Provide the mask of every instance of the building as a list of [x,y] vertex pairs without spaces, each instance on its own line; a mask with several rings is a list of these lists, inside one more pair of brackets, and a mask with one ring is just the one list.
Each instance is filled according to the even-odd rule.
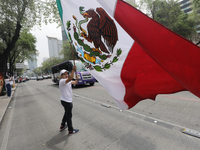
[[[181,10],[185,11],[184,12],[188,14],[192,13],[192,0],[183,0],[181,1],[180,2],[180,6]],[[200,34],[200,22],[199,22],[196,27],[197,29],[197,33]]]
[[63,58],[63,55],[59,53],[61,52],[63,43],[62,40],[58,40],[57,38],[53,37],[48,37],[47,35],[48,41],[49,55],[49,57],[56,57]]
[[43,57],[43,62],[47,60],[49,58],[47,57]]
[[62,38],[63,41],[67,41],[67,37],[65,33],[63,25],[61,26]]
[[28,60],[28,64],[27,69],[28,67],[30,71],[31,71],[36,68],[37,68],[37,62],[36,55],[32,55],[33,60],[28,59],[30,60]]
[[183,0],[181,1],[180,2],[180,6],[181,10],[182,10],[186,13],[188,14],[192,12],[192,6],[191,8],[192,4],[191,6],[192,2],[191,0]]

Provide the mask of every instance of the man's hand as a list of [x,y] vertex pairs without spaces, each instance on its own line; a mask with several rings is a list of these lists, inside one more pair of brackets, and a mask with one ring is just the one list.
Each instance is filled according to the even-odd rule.
[[72,69],[74,71],[76,71],[76,65],[74,65]]

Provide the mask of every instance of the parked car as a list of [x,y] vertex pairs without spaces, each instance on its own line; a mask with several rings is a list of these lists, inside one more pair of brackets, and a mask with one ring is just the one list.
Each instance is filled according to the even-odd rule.
[[43,79],[47,79],[49,78],[45,75],[44,74]]
[[20,81],[19,82],[19,77],[15,77],[15,83],[19,83]]
[[39,80],[43,80],[43,77],[42,76],[38,76],[37,78],[37,82]]
[[51,75],[47,75],[48,78],[52,78]]
[[25,80],[28,81],[30,78],[27,76],[25,76]]
[[23,82],[26,82],[26,80],[23,76],[21,81]]
[[36,78],[38,77],[32,77],[29,79],[34,80],[38,79]]

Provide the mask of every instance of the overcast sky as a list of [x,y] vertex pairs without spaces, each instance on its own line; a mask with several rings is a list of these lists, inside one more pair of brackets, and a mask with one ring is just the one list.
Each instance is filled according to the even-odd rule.
[[39,52],[39,56],[37,58],[38,60],[37,65],[38,67],[41,66],[42,61],[43,63],[43,58],[45,57],[49,58],[48,44],[48,40],[46,36],[55,37],[60,40],[62,40],[61,27],[57,28],[57,24],[47,24],[49,25],[42,24],[42,27],[40,27],[41,30],[38,29],[38,27],[34,27],[34,28],[31,32],[37,39],[36,48]]

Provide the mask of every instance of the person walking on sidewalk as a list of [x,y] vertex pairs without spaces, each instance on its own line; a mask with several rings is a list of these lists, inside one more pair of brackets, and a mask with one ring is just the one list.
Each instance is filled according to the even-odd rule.
[[13,81],[12,82],[12,77],[10,78],[7,76],[6,75],[5,83],[7,91],[7,96],[10,97],[11,97],[11,84]]
[[[71,74],[69,75],[67,70],[64,69],[60,71],[61,79],[59,82],[59,87],[61,94],[61,98],[60,96],[61,103],[64,108],[65,111],[64,114],[60,128],[60,131],[63,131],[67,126],[69,131],[68,135],[74,134],[75,133],[79,131],[78,129],[74,129],[72,125],[72,114],[73,102],[72,95],[73,97],[72,89],[72,85],[70,84],[77,84],[78,82],[78,77],[76,73],[76,77],[75,81],[72,81],[73,77],[74,77],[74,73],[76,69],[76,67],[75,65],[72,69]],[[67,121],[67,125],[66,123]]]

